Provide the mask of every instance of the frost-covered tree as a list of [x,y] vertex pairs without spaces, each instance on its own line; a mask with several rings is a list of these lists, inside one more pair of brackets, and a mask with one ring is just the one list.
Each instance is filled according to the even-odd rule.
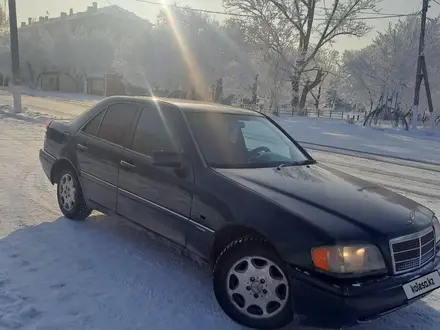
[[314,58],[310,63],[310,67],[314,70],[308,70],[303,74],[302,79],[303,90],[301,94],[300,102],[301,106],[306,104],[308,94],[310,94],[314,101],[314,106],[317,110],[320,104],[322,95],[325,94],[325,91],[328,87],[328,81],[327,77],[335,73],[337,69],[337,65],[339,61],[339,52],[328,48],[321,48]]
[[6,12],[4,7],[0,5],[0,70],[4,75],[6,72],[10,72],[10,66],[11,56],[10,58],[9,24],[8,16]]
[[376,56],[374,56],[375,50],[371,46],[359,51],[348,51],[344,53],[342,60],[343,64],[339,73],[343,76],[339,81],[339,88],[336,89],[339,95],[348,102],[352,104],[361,103],[363,106],[371,111],[377,99],[384,88],[386,82],[379,77],[374,64]]
[[338,36],[347,35],[362,37],[370,30],[361,17],[364,10],[375,10],[379,0],[335,0],[330,2],[315,0],[224,0],[225,7],[235,14],[242,14],[238,19],[246,30],[249,41],[258,44],[269,52],[275,52],[279,54],[287,71],[292,93],[292,108],[304,107],[306,98],[309,91],[309,86],[301,84],[303,75],[307,72],[314,72],[315,77],[312,81],[317,85],[323,77],[322,69],[311,66],[311,63],[321,49],[327,45],[333,43]]
[[158,15],[157,22],[154,28],[128,43],[117,57],[117,69],[123,73],[132,82],[153,91],[160,88],[164,93],[179,90],[190,95],[194,89],[199,98],[212,100],[212,87],[219,79],[223,79],[223,95],[234,93],[252,80],[253,74],[247,54],[241,46],[244,43],[236,42],[240,37],[240,30],[232,24],[222,24],[203,14],[186,9],[170,7]]
[[5,9],[1,4],[0,7],[0,36],[3,37],[9,35],[9,19]]
[[[372,109],[374,103],[391,95],[396,95],[403,109],[410,110],[414,93],[415,72],[416,72],[420,20],[417,14],[401,20],[394,25],[390,25],[387,30],[378,34],[371,45],[357,51],[348,51],[344,54],[341,69],[341,73],[344,78],[340,84],[343,98],[352,103],[361,103],[368,109]],[[438,61],[440,54],[440,18],[434,18],[427,21],[425,54],[431,86],[435,86],[440,83],[440,65]],[[434,104],[440,101],[440,94],[437,89],[431,88]],[[422,107],[426,105],[423,92],[422,95]]]

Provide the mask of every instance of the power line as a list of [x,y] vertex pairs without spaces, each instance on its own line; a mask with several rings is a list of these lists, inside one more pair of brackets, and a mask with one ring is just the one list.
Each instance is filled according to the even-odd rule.
[[[205,13],[212,14],[216,14],[230,16],[250,17],[252,17],[252,15],[238,14],[222,12],[195,8],[172,5],[172,7],[180,9],[183,9],[191,11]],[[154,5],[167,6],[165,4],[157,2],[145,0],[137,0],[135,1]]]
[[[111,6],[115,5],[109,0],[100,0],[98,1],[103,1],[104,2],[110,6]],[[100,8],[101,6],[105,6],[105,4],[103,4],[100,2],[99,4]]]
[[[419,13],[418,11],[417,13],[403,14],[398,14],[379,16],[361,17],[351,19],[349,18],[345,19],[347,20],[368,20],[383,19],[396,18],[403,17],[407,17],[420,14]],[[326,18],[314,18],[314,20],[329,20]],[[340,20],[336,18],[332,20]]]
[[[410,15],[407,13],[385,13],[379,12],[372,10],[374,11],[362,11],[362,10],[357,13],[371,15],[383,15],[387,16],[402,15]],[[319,9],[328,10],[332,10],[332,8],[325,7],[321,6],[316,6],[315,8]]]
[[[182,9],[190,11],[211,14],[215,14],[228,16],[243,17],[253,17],[252,15],[242,14],[237,14],[217,11],[201,9],[195,8],[173,5],[171,6],[178,9]],[[400,14],[394,14],[384,15],[377,13],[379,16],[360,17],[351,19],[348,18],[347,20],[365,20],[384,19],[406,17],[414,15],[418,15],[420,13]],[[165,4],[158,2],[146,0],[135,0],[138,2],[154,5],[166,6]],[[327,21],[329,18],[321,17],[315,17],[314,20],[320,20]],[[331,20],[339,20],[337,17]],[[373,14],[372,12],[368,14]]]

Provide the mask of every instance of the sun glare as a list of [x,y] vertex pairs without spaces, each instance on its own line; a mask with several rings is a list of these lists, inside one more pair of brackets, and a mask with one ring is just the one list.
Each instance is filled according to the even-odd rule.
[[188,70],[190,76],[191,82],[199,96],[201,96],[205,100],[211,100],[211,93],[208,86],[198,65],[192,53],[188,48],[187,44],[183,37],[181,33],[177,22],[170,7],[162,0],[164,10],[168,21],[171,28],[173,32],[174,37],[180,49],[181,54],[184,60]]

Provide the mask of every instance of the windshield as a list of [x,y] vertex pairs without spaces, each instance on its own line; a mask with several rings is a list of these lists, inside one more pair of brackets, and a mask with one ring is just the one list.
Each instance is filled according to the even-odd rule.
[[199,146],[204,157],[209,166],[219,168],[242,168],[265,167],[275,167],[281,165],[298,165],[311,161],[304,153],[300,151],[296,145],[274,125],[264,117],[247,115],[224,113],[209,113],[187,112],[186,116]]

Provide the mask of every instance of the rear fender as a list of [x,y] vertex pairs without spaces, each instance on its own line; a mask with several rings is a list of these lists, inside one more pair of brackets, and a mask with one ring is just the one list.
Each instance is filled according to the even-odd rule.
[[78,173],[75,166],[74,165],[68,158],[64,157],[62,157],[56,161],[52,167],[50,178],[50,180],[52,184],[56,184],[57,174],[59,174],[62,170],[66,168],[70,168],[73,169],[77,177],[78,178],[79,178]]

